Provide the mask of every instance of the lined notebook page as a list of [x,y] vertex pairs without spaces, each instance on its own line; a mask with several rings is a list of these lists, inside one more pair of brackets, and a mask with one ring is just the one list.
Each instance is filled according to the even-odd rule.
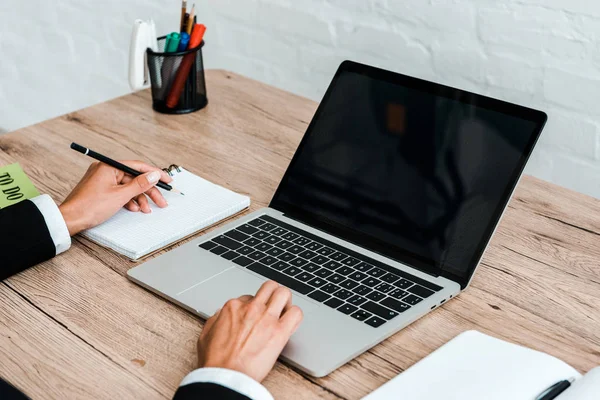
[[132,212],[122,209],[114,216],[103,224],[83,232],[84,236],[101,245],[112,249],[134,260],[140,258],[212,225],[245,209],[250,205],[249,197],[241,195],[214,184],[181,168],[181,172],[175,172],[172,185],[183,192],[185,196],[160,190],[169,204],[165,209],[159,208],[150,201],[153,213],[147,214],[139,212]]

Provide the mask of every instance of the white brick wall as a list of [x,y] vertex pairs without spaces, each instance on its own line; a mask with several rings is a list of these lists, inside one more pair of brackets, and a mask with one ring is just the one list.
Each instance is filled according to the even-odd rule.
[[[206,56],[208,67],[226,68],[319,101],[339,63],[345,59],[352,59],[542,109],[550,114],[549,122],[528,167],[528,173],[600,198],[600,2],[590,0],[207,0],[196,0],[200,20],[208,25]],[[160,33],[167,33],[177,25],[179,0],[0,0],[0,130],[8,131],[127,93],[128,89],[126,77],[128,44],[132,19],[154,17]]]

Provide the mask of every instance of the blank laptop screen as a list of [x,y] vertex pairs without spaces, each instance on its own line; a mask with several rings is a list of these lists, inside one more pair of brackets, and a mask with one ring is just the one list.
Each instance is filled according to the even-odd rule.
[[453,95],[452,89],[429,83],[422,89],[419,83],[411,85],[391,82],[365,73],[340,70],[330,87],[273,200],[271,206],[299,216],[362,246],[418,268],[440,274],[444,271],[461,281],[469,278],[487,243],[543,125],[538,112],[530,119],[494,109],[479,96],[458,91]]

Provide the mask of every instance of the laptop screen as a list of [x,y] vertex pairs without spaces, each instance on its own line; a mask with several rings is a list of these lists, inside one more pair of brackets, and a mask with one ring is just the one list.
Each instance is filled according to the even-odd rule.
[[470,278],[497,223],[545,121],[543,113],[435,84],[352,63],[346,62],[340,67],[273,199],[271,206],[316,227],[406,264],[430,273],[447,276],[464,286]]

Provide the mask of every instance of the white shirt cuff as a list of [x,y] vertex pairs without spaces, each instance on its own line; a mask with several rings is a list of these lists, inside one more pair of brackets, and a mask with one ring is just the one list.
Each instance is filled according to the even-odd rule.
[[31,199],[30,199],[37,207],[43,216],[52,239],[55,245],[57,255],[69,249],[71,245],[71,239],[64,219],[58,207],[49,195],[44,194]]
[[240,372],[221,368],[200,368],[189,373],[183,380],[179,386],[183,386],[194,383],[213,383],[233,390],[253,400],[273,400],[273,397],[264,386],[248,376]]

